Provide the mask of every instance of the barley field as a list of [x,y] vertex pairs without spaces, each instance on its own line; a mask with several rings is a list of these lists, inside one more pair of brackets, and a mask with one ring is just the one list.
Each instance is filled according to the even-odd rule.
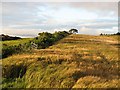
[[120,88],[120,84],[119,86],[120,81],[119,74],[120,76],[119,61],[119,53],[120,43],[118,42],[119,36],[96,36],[88,35],[72,34],[61,40],[57,42],[53,45],[45,49],[36,49],[34,50],[30,53],[16,54],[3,59],[0,62],[2,62],[2,76],[3,74],[2,83],[2,87],[5,88],[10,88],[8,87],[15,88],[71,88]]

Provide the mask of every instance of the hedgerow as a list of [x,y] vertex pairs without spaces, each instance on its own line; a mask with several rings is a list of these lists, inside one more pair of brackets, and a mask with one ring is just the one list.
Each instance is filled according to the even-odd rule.
[[47,32],[43,32],[38,34],[39,36],[34,38],[34,39],[29,41],[29,42],[22,44],[15,45],[11,46],[3,45],[2,52],[2,58],[6,58],[6,57],[11,55],[14,54],[25,52],[27,51],[28,52],[33,49],[43,49],[52,45],[57,41],[58,41],[63,38],[69,35],[71,33],[69,33],[65,31],[60,31],[56,32],[52,34]]

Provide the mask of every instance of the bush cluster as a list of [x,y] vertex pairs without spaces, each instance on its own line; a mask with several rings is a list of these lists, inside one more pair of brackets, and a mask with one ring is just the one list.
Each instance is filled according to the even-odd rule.
[[56,32],[52,34],[47,32],[39,33],[38,35],[40,36],[37,37],[32,41],[31,42],[35,43],[38,49],[41,49],[42,47],[42,49],[52,45],[53,44],[57,41],[67,36],[68,34],[69,36],[69,33],[65,31],[58,31],[60,32]]
[[27,51],[28,52],[33,49],[43,49],[53,44],[57,41],[69,35],[69,33],[65,31],[59,31],[52,34],[47,32],[40,33],[38,34],[39,36],[34,38],[34,39],[30,41],[27,43],[16,45],[11,46],[3,45],[2,52],[2,58],[4,58],[10,55],[20,53]]
[[11,55],[14,54],[20,53],[24,51],[28,51],[29,50],[29,46],[27,46],[31,44],[27,43],[24,43],[26,44],[21,44],[17,45],[9,46],[3,44],[2,51],[2,58],[6,58],[6,57]]

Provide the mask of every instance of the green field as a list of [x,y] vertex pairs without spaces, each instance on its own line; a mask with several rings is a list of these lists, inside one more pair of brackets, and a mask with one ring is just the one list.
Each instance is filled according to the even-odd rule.
[[[3,88],[7,88],[11,87],[16,88],[120,88],[120,77],[119,79],[120,72],[118,63],[120,63],[118,56],[118,50],[120,46],[118,39],[119,36],[96,36],[86,35],[72,34],[63,39],[59,41],[53,45],[45,49],[36,49],[30,53],[28,54],[16,54],[8,57],[2,60],[3,74],[3,79],[2,84]],[[3,44],[11,45],[21,43],[25,41],[26,42],[27,38],[26,40],[4,41]]]
[[2,41],[3,46],[4,44],[8,46],[17,45],[26,43],[33,39],[34,38],[21,38],[23,39],[16,40],[12,40]]

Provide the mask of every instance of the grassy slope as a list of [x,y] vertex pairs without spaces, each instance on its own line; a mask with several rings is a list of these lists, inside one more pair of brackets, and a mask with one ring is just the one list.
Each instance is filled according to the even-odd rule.
[[2,44],[6,44],[8,46],[14,45],[23,44],[33,39],[34,38],[24,38],[22,39],[14,40],[2,41]]
[[0,52],[0,58],[2,54],[2,50],[3,46],[14,46],[14,45],[18,46],[19,44],[23,44],[27,43],[34,38],[21,38],[23,39],[13,40],[0,41],[0,49],[1,47]]
[[26,68],[26,72],[23,76],[22,78],[18,78],[11,81],[5,79],[4,82],[3,87],[13,87],[42,88],[71,88],[96,88],[103,88],[118,87],[118,83],[120,83],[120,79],[118,78],[118,74],[120,74],[118,68],[118,57],[118,44],[117,37],[112,36],[106,37],[108,36],[98,36],[78,35],[71,35],[63,39],[54,45],[49,47],[49,48],[38,50],[34,50],[34,52],[30,54],[26,54],[14,55],[3,60],[3,67],[5,67],[7,71],[3,73],[7,73],[5,74],[8,75],[13,71],[17,71],[14,67],[22,68]]

